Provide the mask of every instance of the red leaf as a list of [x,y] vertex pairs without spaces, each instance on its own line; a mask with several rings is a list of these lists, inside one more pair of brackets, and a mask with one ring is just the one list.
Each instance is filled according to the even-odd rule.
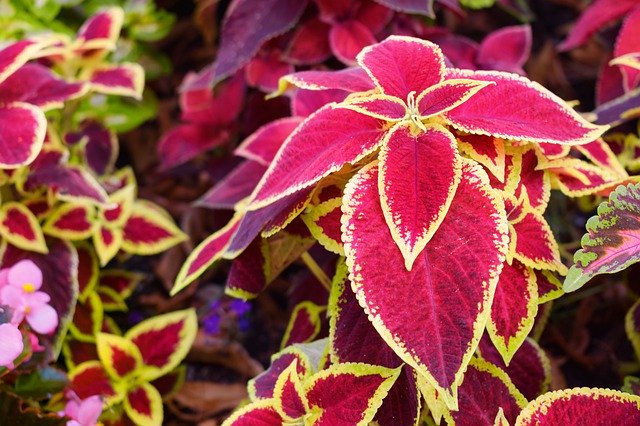
[[338,108],[334,105],[327,105],[306,119],[289,137],[268,169],[255,192],[250,209],[256,209],[267,205],[299,190],[310,186],[329,174],[338,170],[346,164],[354,163],[375,150],[381,143],[385,132],[378,120],[347,109]]
[[551,366],[550,361],[547,355],[533,339],[527,338],[511,360],[508,366],[504,363],[502,356],[492,344],[485,334],[479,345],[480,356],[505,371],[517,389],[521,391],[524,396],[527,400],[532,400],[542,393],[547,391],[551,382]]
[[405,259],[405,267],[410,271],[416,259],[434,235],[443,221],[456,192],[461,174],[461,158],[458,154],[456,142],[452,134],[442,127],[429,127],[415,137],[409,128],[402,125],[391,131],[380,152],[379,178],[380,197],[384,216],[394,241]]
[[191,124],[183,124],[177,126],[164,134],[158,145],[158,153],[160,157],[162,170],[166,170],[191,160],[200,154],[227,143],[230,136],[229,132],[223,129],[208,126]]
[[518,350],[534,325],[534,320],[538,310],[538,293],[535,274],[521,263],[514,260],[511,265],[505,264],[500,276],[491,310],[491,315],[487,329],[495,346],[500,352],[507,364]]
[[3,47],[0,51],[0,82],[3,81],[28,61],[43,47],[42,44],[31,40],[26,39],[24,40],[17,41]]
[[403,100],[407,99],[410,92],[421,93],[428,88],[441,82],[444,78],[444,61],[442,53],[438,46],[430,42],[414,38],[399,36],[391,36],[381,42],[365,49],[358,55],[358,62],[367,72],[371,78],[384,94],[395,96]]
[[331,26],[319,20],[314,18],[298,26],[293,35],[286,51],[285,56],[288,62],[297,65],[310,65],[322,62],[331,56],[331,52],[328,37],[330,27]]
[[65,137],[66,143],[75,144],[82,141],[84,143],[83,150],[86,163],[96,174],[102,175],[112,170],[119,152],[119,145],[116,135],[97,122],[90,121],[82,123],[79,132],[68,133]]
[[[480,167],[465,163],[461,181],[446,217],[429,243],[417,258],[412,271],[406,271],[400,251],[388,249],[393,244],[391,235],[387,229],[378,199],[378,174],[375,166],[364,167],[350,182],[346,188],[343,209],[343,238],[353,289],[377,331],[403,360],[418,369],[448,402],[449,406],[455,406],[455,392],[484,328],[506,250],[506,221],[502,207],[488,185],[488,179]],[[482,235],[475,232],[479,227],[483,229]]]
[[465,379],[459,389],[459,410],[444,413],[448,424],[454,424],[458,426],[478,426],[482,425],[493,426],[498,410],[502,408],[504,416],[511,425],[527,402],[523,395],[516,389],[505,372],[489,362],[476,358],[471,361],[465,375]]
[[265,256],[265,243],[262,239],[258,237],[251,242],[247,247],[232,263],[228,275],[225,289],[225,293],[244,299],[248,299],[256,297],[267,285],[266,269],[268,266]]
[[352,67],[336,71],[317,71],[315,70],[298,72],[284,77],[279,92],[284,92],[288,83],[298,88],[310,90],[320,90],[337,89],[349,92],[360,92],[367,91],[375,87],[371,79],[363,69],[358,67]]
[[573,388],[575,389],[559,390],[545,394],[530,402],[520,414],[516,422],[516,426],[551,425],[577,426],[584,424],[586,418],[590,424],[603,424],[618,425],[635,424],[640,422],[640,397],[613,390],[605,389]]
[[69,373],[69,387],[80,399],[84,399],[94,395],[100,395],[109,399],[118,395],[111,384],[106,372],[99,361],[89,361],[79,365]]
[[485,87],[460,105],[444,114],[446,120],[457,129],[476,134],[490,134],[501,138],[575,145],[589,142],[600,136],[607,128],[589,123],[568,106],[564,101],[540,85],[518,76],[511,74],[494,71],[476,71],[448,69],[446,79],[470,79],[497,83]]
[[70,99],[76,98],[84,94],[86,90],[84,83],[69,83],[57,77],[47,68],[38,64],[25,64],[0,84],[0,98],[3,103],[19,102],[23,102],[35,105],[45,110],[62,107],[64,102]]
[[244,140],[235,150],[234,154],[259,163],[268,167],[287,138],[302,121],[301,117],[286,117],[272,121],[261,127]]
[[128,331],[125,337],[133,342],[140,352],[146,370],[145,377],[153,380],[174,369],[184,358],[191,347],[197,331],[197,318],[193,308],[156,316],[139,323]]
[[595,0],[580,16],[578,20],[573,27],[569,35],[558,47],[561,50],[570,50],[583,44],[588,40],[590,36],[610,22],[615,20],[624,15],[637,5],[636,0]]
[[[333,363],[356,362],[364,362],[391,368],[395,368],[402,365],[402,361],[385,342],[375,330],[357,301],[348,281],[346,265],[342,262],[338,264],[336,276],[333,281],[330,299],[329,313],[330,317],[330,353]],[[420,395],[417,389],[413,368],[406,366],[384,400],[374,419],[382,426],[390,426],[415,424],[415,419],[419,416],[420,406]]]
[[295,347],[290,347],[272,356],[271,360],[271,364],[267,370],[249,381],[248,388],[250,396],[253,400],[260,399],[266,399],[273,398],[275,385],[282,372],[295,361],[298,375],[303,376],[310,375],[312,367],[309,360],[305,354]]
[[61,335],[70,320],[75,307],[78,294],[77,267],[78,258],[75,248],[70,243],[56,239],[47,239],[47,246],[49,250],[47,254],[42,254],[24,251],[11,245],[6,245],[1,255],[0,263],[4,268],[8,268],[22,260],[28,259],[34,262],[42,272],[43,276],[47,277],[43,282],[40,290],[48,294],[51,299],[49,304],[57,311],[59,322],[55,333],[45,336],[39,336],[40,344],[47,347],[45,359],[56,359],[62,342]]
[[0,167],[6,169],[13,169],[29,163],[33,161],[40,151],[45,137],[47,122],[43,112],[38,108],[29,104],[16,102],[11,104],[0,106],[0,126],[3,130],[0,134]]
[[368,424],[399,374],[399,369],[393,370],[366,364],[348,363],[334,365],[316,374],[305,383],[308,402],[310,411],[318,413],[313,424],[317,426],[350,426],[358,424]]
[[329,41],[332,52],[340,61],[348,65],[356,65],[356,57],[361,50],[367,46],[375,43],[376,39],[369,29],[365,25],[355,20],[347,20],[331,27],[329,34]]
[[529,56],[531,50],[532,40],[531,27],[527,25],[514,26],[504,27],[492,32],[481,42],[476,59],[481,69],[493,69],[501,71],[513,72],[524,74],[522,68]]
[[64,200],[76,201],[80,200],[103,204],[107,204],[107,194],[93,176],[86,170],[79,167],[61,164],[51,164],[36,169],[29,174],[25,183],[25,189],[33,191],[40,187],[47,187],[52,189]]
[[93,48],[105,48],[109,49],[115,47],[115,42],[119,35],[122,24],[124,18],[124,14],[121,8],[117,7],[111,7],[95,14],[85,21],[77,33],[76,37],[84,49]]

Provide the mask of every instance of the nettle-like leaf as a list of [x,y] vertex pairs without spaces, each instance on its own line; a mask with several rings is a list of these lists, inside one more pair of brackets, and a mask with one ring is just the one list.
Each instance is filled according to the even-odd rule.
[[538,291],[536,280],[536,276],[532,270],[521,263],[514,260],[511,265],[505,264],[500,276],[491,309],[491,313],[487,328],[490,337],[508,365],[511,359],[517,351],[531,330],[538,310]]
[[133,422],[140,425],[161,426],[163,421],[163,408],[162,397],[156,388],[147,383],[142,383],[128,391],[123,403],[125,412]]
[[144,86],[144,69],[139,64],[131,63],[123,63],[116,65],[104,65],[92,70],[91,74],[88,79],[91,88],[94,92],[111,95],[129,96],[139,100],[142,99],[142,93]]
[[99,259],[101,266],[105,266],[118,252],[123,242],[123,233],[121,229],[111,229],[104,226],[100,225],[93,234],[92,241]]
[[304,416],[309,409],[308,403],[303,386],[297,372],[297,368],[295,362],[290,365],[281,373],[276,382],[274,389],[275,409],[285,421],[293,421]]
[[99,360],[82,362],[69,372],[69,388],[77,394],[79,398],[85,399],[93,395],[100,395],[105,398],[108,404],[116,402],[123,397],[123,391],[122,386],[114,387],[105,369]]
[[95,342],[96,336],[101,330],[103,322],[103,306],[99,295],[94,292],[90,292],[83,302],[79,300],[74,311],[73,318],[70,324],[70,333],[78,340],[84,342]]
[[96,337],[96,346],[101,363],[108,374],[114,381],[121,381],[132,377],[143,365],[142,357],[138,347],[127,338],[111,334],[103,333],[98,333]]
[[596,118],[595,118],[594,122],[601,125],[605,125],[616,126],[635,118],[638,116],[638,107],[640,104],[640,88],[636,88],[613,99],[599,105],[593,112]]
[[15,246],[25,250],[41,253],[47,253],[48,251],[43,233],[37,219],[34,215],[27,207],[20,203],[11,201],[3,203],[0,207],[0,234],[6,241]]
[[585,419],[594,424],[633,424],[640,421],[640,397],[614,390],[591,388],[574,388],[565,390],[560,390],[547,393],[530,402],[520,414],[516,421],[515,426],[542,425],[555,425],[559,424],[572,425],[584,424]]
[[127,299],[131,294],[139,283],[143,280],[144,276],[143,274],[138,273],[125,270],[115,269],[109,269],[107,270],[101,270],[100,272],[98,285],[100,289],[109,289],[115,292],[123,299]]
[[323,315],[327,307],[319,306],[312,302],[304,301],[295,306],[281,342],[281,349],[295,343],[303,343],[312,341],[317,337],[320,332],[323,320]]
[[197,318],[194,309],[187,309],[153,317],[142,322],[133,327],[125,334],[125,338],[135,346],[141,355],[141,361],[144,365],[140,373],[142,377],[148,380],[153,380],[167,373],[177,367],[184,358],[191,347],[197,331]]
[[78,273],[79,295],[79,300],[84,301],[94,290],[98,282],[99,272],[99,265],[97,257],[92,247],[85,243],[81,243],[75,246],[78,254]]
[[94,233],[97,224],[95,220],[95,207],[88,203],[63,203],[58,206],[48,217],[42,228],[44,233],[59,238],[74,241],[85,239],[90,237]]
[[288,138],[274,159],[254,192],[251,209],[256,209],[272,203],[297,191],[312,185],[324,177],[340,169],[345,165],[356,162],[377,149],[381,144],[386,132],[379,120],[350,110],[339,108],[334,104],[329,104],[319,110],[306,119]]
[[264,166],[268,167],[285,140],[303,120],[299,117],[286,117],[275,120],[261,127],[244,140],[235,150],[234,154],[259,163]]
[[313,206],[308,206],[304,214],[301,215],[301,218],[307,226],[313,237],[327,250],[340,255],[344,255],[344,250],[341,238],[340,225],[341,215],[342,197],[335,197]]
[[236,205],[251,194],[267,169],[267,167],[256,161],[246,160],[239,164],[222,179],[215,184],[209,191],[196,201],[195,206],[216,209],[220,209],[233,210]]
[[477,162],[481,164],[497,179],[501,182],[504,182],[505,174],[505,142],[501,139],[483,135],[461,134],[456,134],[458,148],[460,152]]
[[[92,175],[86,170],[78,166],[69,165],[64,163],[64,157],[60,156],[58,161],[45,160],[37,166],[31,169],[24,183],[24,189],[28,191],[36,191],[41,187],[47,188],[57,195],[60,200],[74,202],[87,202],[98,205],[107,203],[108,197],[105,191]],[[49,153],[55,156],[60,154],[53,153]]]
[[144,255],[156,254],[169,248],[183,241],[188,237],[175,225],[169,215],[162,209],[158,206],[151,206],[155,208],[149,208],[148,204],[135,203],[123,229],[123,234],[122,249],[128,253]]
[[233,220],[203,241],[192,251],[186,260],[177,276],[174,286],[171,291],[172,294],[176,294],[183,289],[197,278],[209,267],[221,258],[235,233],[238,228],[241,217],[237,215]]
[[[471,133],[482,134],[490,133],[494,136],[508,139],[561,144],[579,145],[593,141],[608,128],[588,123],[559,98],[540,85],[522,77],[495,71],[452,70],[447,70],[446,78],[465,78],[496,83],[487,86],[462,104],[444,114],[447,121],[456,129]],[[532,108],[523,108],[529,104]],[[512,95],[518,93],[517,97]]]
[[327,369],[319,372],[305,381],[304,385],[310,412],[310,424],[315,425],[367,425],[371,421],[386,395],[400,373],[400,369],[393,370],[382,367],[359,363],[346,363],[333,365]]
[[311,376],[315,370],[308,357],[298,346],[294,345],[288,347],[272,356],[269,368],[248,382],[248,392],[252,401],[268,399],[273,398],[274,394],[275,385],[282,372],[290,365],[295,364],[297,373],[299,377],[304,377]]
[[[407,272],[401,252],[387,249],[392,241],[379,202],[377,164],[366,166],[346,186],[343,210],[343,238],[352,287],[377,331],[403,360],[418,370],[438,391],[450,407],[456,407],[456,389],[484,329],[506,251],[506,220],[501,202],[489,187],[487,175],[480,167],[465,161],[460,183],[447,215],[432,239],[418,257],[412,270]],[[474,231],[479,225],[485,230],[480,238]],[[465,264],[464,268],[456,268],[452,276],[451,264]]]
[[459,411],[445,411],[444,416],[448,424],[463,425],[484,425],[493,426],[498,410],[502,409],[503,415],[511,425],[522,409],[527,404],[527,400],[513,384],[506,372],[494,365],[482,359],[474,358],[470,363],[463,382],[459,390]]
[[313,91],[334,89],[349,92],[365,92],[374,88],[374,84],[369,76],[363,69],[355,67],[351,67],[335,71],[325,71],[319,70],[301,71],[291,74],[285,76],[280,79],[278,91],[269,96],[274,96],[282,94],[292,87],[296,87],[300,89],[313,90]]
[[65,101],[77,98],[85,94],[87,88],[84,83],[69,83],[57,77],[47,68],[38,64],[32,63],[23,65],[5,80],[0,83],[0,97],[3,103],[22,102],[36,106],[45,111],[55,108],[61,108]]
[[84,362],[91,361],[95,361],[99,359],[96,347],[94,343],[83,342],[67,337],[62,347],[62,352],[68,371],[75,369],[79,365]]
[[118,7],[109,7],[93,15],[83,23],[76,35],[76,49],[80,51],[88,51],[96,49],[101,49],[110,50],[115,48],[115,43],[119,35],[124,19],[124,13],[122,9]]
[[[32,162],[39,152],[44,141],[47,124],[43,111],[39,108],[29,103],[21,102],[19,97],[8,93],[0,92],[0,126],[3,130],[0,139],[0,168],[7,169],[13,169]],[[4,86],[8,88],[6,80],[44,47],[42,43],[28,40],[23,40],[12,43],[0,50],[0,89]]]
[[[336,268],[336,273],[333,279],[328,309],[330,313],[330,354],[332,362],[336,363],[345,362],[366,362],[390,368],[397,368],[403,365],[402,361],[393,351],[376,331],[358,302],[348,282],[348,271],[345,261],[340,261]],[[405,365],[400,375],[385,398],[374,419],[381,426],[406,425],[414,425],[420,417],[421,399],[417,386],[415,374],[412,368]]]
[[444,219],[455,194],[462,173],[461,158],[458,154],[455,140],[451,134],[443,128],[433,127],[415,137],[407,127],[402,126],[391,132],[381,149],[378,179],[384,215],[394,240],[403,254],[406,268],[410,271],[415,260],[433,236]]
[[504,363],[503,357],[485,335],[482,339],[478,347],[479,356],[498,367],[506,372],[509,378],[515,386],[524,396],[528,400],[532,400],[541,394],[548,391],[551,383],[551,365],[550,360],[542,348],[531,338],[526,339],[510,361],[508,365]]
[[611,194],[609,200],[600,204],[598,208],[598,214],[587,221],[586,228],[588,233],[583,236],[581,242],[582,249],[578,250],[574,255],[574,265],[570,268],[563,285],[564,291],[570,292],[579,289],[595,275],[618,272],[626,268],[640,259],[636,244],[635,236],[640,230],[640,185],[620,186]]

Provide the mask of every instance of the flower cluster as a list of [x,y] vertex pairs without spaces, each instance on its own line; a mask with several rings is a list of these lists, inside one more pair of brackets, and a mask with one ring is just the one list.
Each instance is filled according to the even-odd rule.
[[[18,328],[25,320],[31,330],[39,334],[50,334],[55,330],[58,324],[58,315],[54,308],[49,304],[50,297],[46,292],[38,291],[41,287],[43,280],[42,272],[35,263],[29,260],[22,260],[11,267],[0,270],[0,309],[3,309],[4,318],[7,322],[0,325],[0,365],[13,369],[13,362],[23,351],[24,347],[22,334]],[[36,345],[37,347],[37,339],[32,339]]]

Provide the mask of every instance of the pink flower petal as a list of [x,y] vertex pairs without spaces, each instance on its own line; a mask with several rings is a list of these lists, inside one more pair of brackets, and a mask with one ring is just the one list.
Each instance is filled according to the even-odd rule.
[[54,331],[58,324],[58,315],[54,308],[48,305],[42,305],[32,310],[27,316],[27,321],[33,330],[41,334],[48,334]]
[[13,286],[22,288],[23,285],[27,283],[32,284],[35,290],[40,288],[42,284],[42,273],[32,260],[22,260],[10,268],[8,275],[8,282]]
[[82,401],[80,405],[79,410],[75,419],[79,421],[81,425],[86,426],[95,425],[103,409],[103,403],[99,395],[94,395]]
[[13,315],[11,321],[12,324],[17,325],[21,323],[24,317],[25,307],[27,306],[27,302],[24,296],[24,292],[18,288],[9,285],[0,289],[0,302],[5,305],[9,306],[13,311]]
[[22,335],[18,328],[11,324],[6,323],[4,324],[0,324],[0,366],[11,368],[13,362],[22,352],[24,347],[23,344]]

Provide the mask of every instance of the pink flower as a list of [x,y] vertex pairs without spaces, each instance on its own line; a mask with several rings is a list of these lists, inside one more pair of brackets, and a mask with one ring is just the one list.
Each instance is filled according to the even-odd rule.
[[0,324],[0,365],[10,369],[14,368],[13,361],[23,352],[23,340],[21,332],[15,325],[9,323]]
[[91,396],[81,401],[74,392],[70,392],[66,395],[69,400],[66,405],[64,412],[59,413],[73,419],[67,422],[67,426],[95,426],[103,409],[103,403],[99,395]]
[[0,276],[0,304],[8,305],[14,311],[11,323],[17,326],[25,319],[31,328],[37,333],[46,334],[53,332],[59,323],[57,313],[48,303],[50,299],[49,295],[43,292],[37,291],[42,286],[42,272],[31,260],[24,260],[17,263]]

